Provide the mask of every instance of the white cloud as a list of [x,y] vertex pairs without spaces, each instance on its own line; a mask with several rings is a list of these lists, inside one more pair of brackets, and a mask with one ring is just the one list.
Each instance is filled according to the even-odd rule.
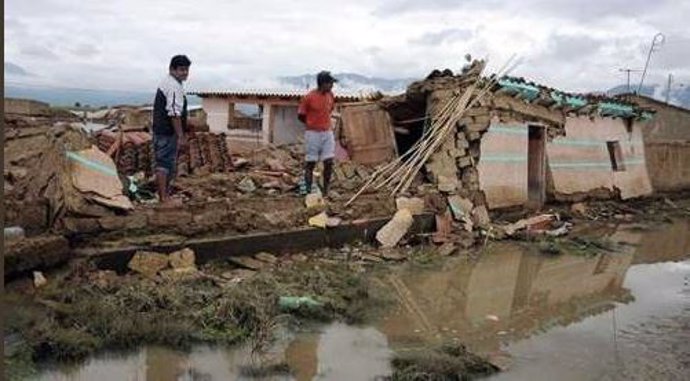
[[514,52],[524,57],[524,63],[514,73],[552,86],[574,91],[599,90],[624,82],[620,67],[643,67],[651,36],[660,31],[667,34],[667,43],[653,58],[648,80],[662,80],[672,70],[678,81],[690,82],[690,35],[684,17],[690,14],[688,1],[606,0],[582,2],[534,0],[513,1],[388,0],[374,2],[359,0],[344,2],[308,0],[298,2],[249,0],[146,1],[120,0],[87,2],[74,0],[7,0],[5,4],[5,59],[32,73],[47,84],[71,87],[146,90],[154,86],[165,73],[169,58],[174,54],[185,53],[193,60],[189,88],[219,88],[252,85],[274,85],[273,77],[316,72],[322,69],[389,78],[404,77],[423,77],[434,68],[459,69],[467,52],[477,57],[489,56],[491,69],[495,70]]

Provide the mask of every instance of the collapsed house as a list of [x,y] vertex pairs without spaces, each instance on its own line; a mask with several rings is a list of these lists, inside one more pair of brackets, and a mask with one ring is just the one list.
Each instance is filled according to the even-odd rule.
[[[648,127],[654,112],[623,100],[600,96],[589,96],[566,93],[517,78],[503,77],[492,83],[489,93],[465,111],[454,131],[430,157],[424,167],[427,178],[443,192],[467,197],[475,205],[497,208],[524,205],[540,206],[549,200],[573,201],[592,196],[629,198],[649,195],[652,190],[646,166],[642,130]],[[454,75],[450,70],[433,72],[424,80],[411,84],[405,94],[381,100],[381,105],[390,113],[398,151],[402,154],[419,140],[429,122],[438,116],[446,99],[469,88],[473,83],[471,70],[477,67],[476,62],[459,75]],[[485,77],[480,82],[493,80]],[[474,98],[480,90],[474,90]]]

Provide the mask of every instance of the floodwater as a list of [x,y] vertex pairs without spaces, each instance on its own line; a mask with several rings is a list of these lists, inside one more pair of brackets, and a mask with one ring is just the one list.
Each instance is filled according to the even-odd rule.
[[250,377],[244,370],[253,360],[245,348],[229,350],[200,347],[186,354],[159,348],[147,348],[126,355],[106,354],[95,357],[76,367],[45,371],[39,380],[367,380],[390,374],[390,359],[395,352],[449,340],[464,343],[473,351],[486,356],[504,370],[491,378],[498,380],[574,380],[685,379],[690,372],[690,220],[649,229],[633,227],[600,227],[588,232],[619,244],[618,250],[589,257],[568,255],[546,256],[526,244],[500,243],[489,244],[478,260],[451,258],[441,266],[430,269],[406,267],[380,278],[399,302],[377,322],[363,327],[331,324],[281,340],[274,351],[292,368],[292,375],[276,375],[262,378]]

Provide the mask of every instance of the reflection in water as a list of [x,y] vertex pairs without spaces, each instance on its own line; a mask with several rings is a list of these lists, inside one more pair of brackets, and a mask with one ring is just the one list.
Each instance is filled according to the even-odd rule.
[[536,332],[558,324],[565,325],[613,307],[613,301],[630,301],[630,293],[621,286],[633,257],[632,253],[601,254],[594,257],[563,256],[549,257],[531,254],[515,244],[500,243],[491,245],[478,262],[458,260],[447,263],[441,271],[405,274],[400,277],[405,289],[401,292],[397,286],[398,296],[406,301],[380,325],[392,342],[414,342],[427,339],[457,339],[476,351],[491,352],[499,349],[501,341],[526,337]]
[[[399,298],[401,304],[373,328],[332,324],[317,332],[298,335],[281,350],[293,374],[260,378],[266,380],[365,380],[390,373],[389,361],[392,350],[448,339],[457,339],[479,353],[492,354],[508,349],[515,360],[515,368],[497,377],[508,379],[578,379],[603,375],[635,357],[618,347],[617,332],[635,323],[678,310],[679,305],[690,309],[690,300],[679,295],[683,276],[690,278],[690,262],[630,266],[634,263],[654,263],[687,258],[690,253],[690,222],[685,221],[657,230],[621,229],[599,230],[607,239],[626,244],[620,252],[600,254],[592,257],[562,255],[551,257],[531,253],[529,248],[509,243],[491,244],[477,261],[458,258],[448,261],[441,270],[408,270],[388,275],[383,280]],[[156,348],[147,348],[126,357],[109,355],[94,358],[79,368],[43,373],[41,380],[248,380],[239,369],[252,362],[246,348],[226,350],[201,347],[187,354]]]

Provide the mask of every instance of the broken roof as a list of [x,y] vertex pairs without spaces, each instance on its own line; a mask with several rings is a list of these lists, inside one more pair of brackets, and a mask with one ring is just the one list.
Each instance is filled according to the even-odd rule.
[[570,112],[578,114],[591,114],[596,112],[603,117],[616,117],[631,118],[649,121],[655,112],[652,108],[641,108],[638,104],[619,98],[596,94],[584,94],[570,93],[527,81],[523,78],[504,76],[499,80],[495,92],[500,93],[506,93],[524,100],[529,103],[533,102],[551,108],[563,108]]

